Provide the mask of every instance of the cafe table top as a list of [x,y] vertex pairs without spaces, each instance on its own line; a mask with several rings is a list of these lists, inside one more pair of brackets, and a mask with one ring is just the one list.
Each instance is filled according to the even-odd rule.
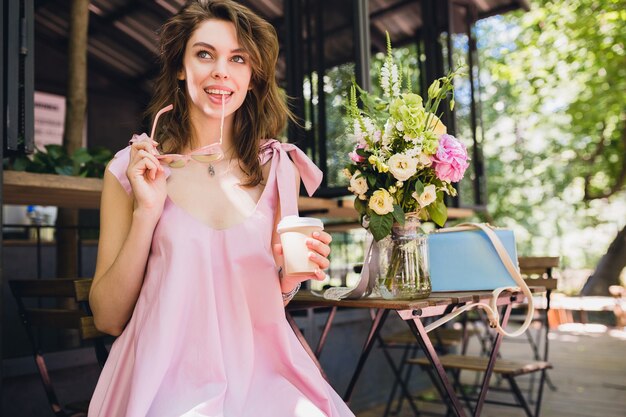
[[[363,308],[378,308],[396,310],[413,310],[424,309],[428,307],[445,306],[469,302],[487,301],[492,297],[492,291],[477,291],[441,292],[430,293],[432,294],[424,299],[410,300],[389,300],[381,298],[369,297],[351,300],[350,299],[336,300],[327,299],[310,291],[299,291],[287,306],[288,310],[295,310],[311,308],[330,307]],[[539,286],[530,287],[531,292],[535,294],[545,292],[545,287]],[[505,298],[522,294],[518,293],[502,292],[499,298]]]

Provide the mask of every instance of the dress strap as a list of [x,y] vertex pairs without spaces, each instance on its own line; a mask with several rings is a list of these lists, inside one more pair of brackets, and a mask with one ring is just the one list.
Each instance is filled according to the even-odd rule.
[[275,172],[278,189],[281,212],[281,216],[294,215],[298,215],[298,196],[296,192],[295,173],[289,157],[296,166],[309,196],[312,196],[321,183],[323,176],[322,171],[311,161],[307,155],[294,144],[286,143],[282,143],[274,139],[270,139],[261,144],[259,155],[261,165],[272,159],[272,168]]

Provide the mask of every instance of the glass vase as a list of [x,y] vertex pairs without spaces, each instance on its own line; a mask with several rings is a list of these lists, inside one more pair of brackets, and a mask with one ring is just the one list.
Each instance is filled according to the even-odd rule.
[[431,285],[428,260],[428,243],[427,236],[421,230],[419,219],[408,214],[405,219],[405,224],[394,223],[390,236],[379,242],[381,249],[378,289],[381,296],[386,299],[393,299],[406,300],[427,298],[431,292]]

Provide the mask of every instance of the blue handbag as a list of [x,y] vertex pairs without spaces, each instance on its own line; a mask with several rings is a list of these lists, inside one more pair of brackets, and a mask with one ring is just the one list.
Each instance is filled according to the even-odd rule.
[[[466,311],[476,308],[481,308],[486,312],[490,326],[503,335],[514,337],[524,333],[532,321],[534,310],[533,298],[530,290],[520,275],[513,231],[503,229],[495,229],[486,224],[476,223],[465,223],[458,226],[440,230],[429,235],[429,247],[431,282],[434,291],[493,290],[488,303],[480,301],[467,303],[429,324],[424,328],[428,332],[440,326]],[[511,333],[501,327],[497,303],[500,294],[506,291],[522,291],[529,305],[523,325]]]
[[[430,275],[433,292],[446,291],[492,290],[496,288],[514,286],[518,285],[506,268],[491,241],[484,231],[471,227],[456,227],[433,232],[428,237]],[[506,229],[493,229],[512,261],[517,268],[517,255],[514,235],[512,230]]]

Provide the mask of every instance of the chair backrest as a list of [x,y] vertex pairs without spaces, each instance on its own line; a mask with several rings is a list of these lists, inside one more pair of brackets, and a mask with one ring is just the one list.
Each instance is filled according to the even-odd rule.
[[[102,368],[108,355],[104,340],[105,335],[95,328],[93,317],[88,304],[88,298],[92,280],[87,278],[75,279],[57,278],[59,279],[25,280],[10,280],[9,285],[17,304],[19,314],[26,331],[33,350],[33,356],[51,407],[56,416],[66,416],[66,413],[60,405],[50,379],[39,339],[35,335],[35,328],[77,329],[81,340],[90,340],[93,344],[98,362]],[[26,299],[56,299],[56,306],[43,308],[27,306]],[[68,302],[69,298],[76,302]]]
[[560,262],[559,257],[519,257],[518,261],[520,272],[529,286],[536,285],[545,287],[548,290],[554,290],[557,286],[557,281],[553,274],[553,269],[558,267]]

